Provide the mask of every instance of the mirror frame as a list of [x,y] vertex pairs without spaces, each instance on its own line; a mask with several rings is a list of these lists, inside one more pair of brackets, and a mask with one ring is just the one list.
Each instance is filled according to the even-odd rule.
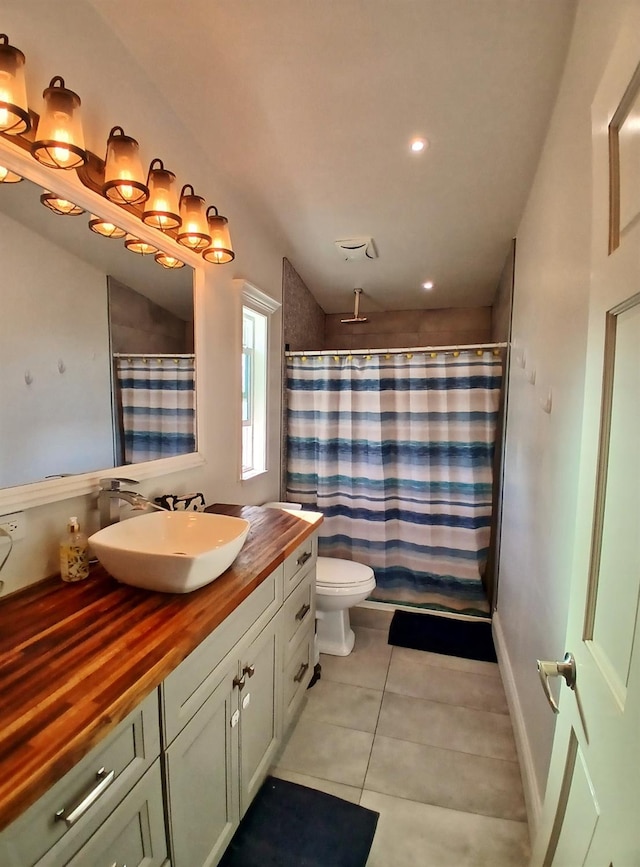
[[131,213],[83,185],[75,172],[50,169],[34,160],[29,153],[12,142],[9,136],[0,135],[0,163],[30,181],[46,189],[52,189],[85,209],[113,222],[128,232],[142,238],[179,258],[194,270],[193,300],[194,310],[194,348],[196,360],[196,442],[198,450],[188,454],[117,467],[111,467],[87,473],[0,489],[0,515],[51,503],[74,497],[98,493],[100,477],[133,475],[140,481],[204,465],[205,459],[200,449],[203,438],[204,422],[198,385],[201,366],[199,351],[204,345],[204,312],[202,302],[205,280],[205,264],[200,256],[179,244],[171,237],[149,227]]

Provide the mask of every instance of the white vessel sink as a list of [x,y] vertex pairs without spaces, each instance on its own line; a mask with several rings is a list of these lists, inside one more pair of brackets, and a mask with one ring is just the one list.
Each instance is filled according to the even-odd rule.
[[250,527],[249,522],[240,518],[203,512],[158,511],[124,520],[98,531],[89,538],[90,547],[108,573],[120,582],[150,590],[175,593],[190,592],[209,583],[221,575],[231,564],[241,550]]

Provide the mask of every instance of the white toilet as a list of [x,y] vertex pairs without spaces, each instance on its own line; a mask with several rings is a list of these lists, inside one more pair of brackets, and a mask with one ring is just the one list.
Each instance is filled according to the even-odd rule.
[[[363,601],[372,593],[376,586],[373,570],[364,564],[338,558],[318,557],[316,568],[316,616],[317,620],[316,663],[319,653],[342,656],[349,655],[354,646],[355,636],[349,621],[349,609]],[[300,503],[268,502],[264,506],[275,508],[296,510],[302,508]]]
[[355,636],[349,622],[349,608],[365,600],[376,587],[376,583],[373,570],[364,564],[338,558],[318,557],[316,567],[316,607],[318,652],[332,655],[347,656],[354,647]]

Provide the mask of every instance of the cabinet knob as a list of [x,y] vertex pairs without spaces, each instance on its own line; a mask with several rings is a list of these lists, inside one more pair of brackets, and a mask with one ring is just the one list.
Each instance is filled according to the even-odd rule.
[[242,670],[243,675],[247,675],[250,678],[254,676],[255,672],[255,666],[252,664],[246,664]]
[[246,682],[245,679],[245,674],[239,677],[238,676],[234,677],[233,682],[233,687],[237,687],[241,691],[244,687]]

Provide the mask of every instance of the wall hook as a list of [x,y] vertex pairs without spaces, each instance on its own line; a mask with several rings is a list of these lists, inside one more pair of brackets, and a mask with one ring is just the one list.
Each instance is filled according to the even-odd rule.
[[60,357],[57,364],[58,370],[60,374],[64,374],[66,370],[66,366],[63,360]]
[[24,375],[25,383],[29,386],[31,385],[33,381],[33,377],[30,371],[28,370],[27,370]]

